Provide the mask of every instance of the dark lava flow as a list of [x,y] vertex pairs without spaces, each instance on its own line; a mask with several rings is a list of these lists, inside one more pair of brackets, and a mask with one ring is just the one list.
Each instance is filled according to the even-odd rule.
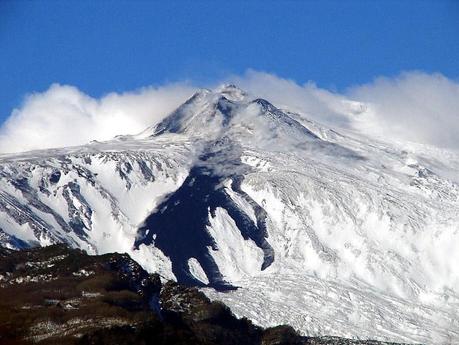
[[[199,261],[209,280],[209,286],[219,290],[226,290],[235,288],[225,281],[215,261],[209,253],[208,246],[217,251],[217,245],[206,229],[209,224],[209,212],[214,218],[216,209],[220,207],[226,210],[237,226],[245,240],[251,239],[264,252],[264,259],[261,269],[266,269],[274,261],[274,251],[267,241],[266,216],[265,210],[241,190],[242,175],[233,172],[240,171],[242,165],[238,154],[235,160],[234,150],[230,153],[231,159],[223,151],[203,154],[199,163],[192,168],[188,176],[179,189],[169,195],[145,221],[139,230],[135,246],[154,243],[172,262],[172,270],[179,283],[187,285],[204,286],[205,284],[196,279],[189,271],[188,260],[193,257]],[[232,178],[231,188],[249,203],[256,213],[256,223],[232,200],[223,187],[222,181]]]

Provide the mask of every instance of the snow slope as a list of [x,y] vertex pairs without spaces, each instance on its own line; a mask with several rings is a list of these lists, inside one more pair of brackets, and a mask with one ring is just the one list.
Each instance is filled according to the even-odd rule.
[[[150,271],[160,271],[163,276],[202,287],[211,298],[224,300],[238,315],[244,315],[265,326],[288,322],[305,334],[345,336],[397,341],[436,343],[459,343],[459,270],[455,267],[459,259],[459,157],[457,153],[414,144],[377,142],[355,133],[331,129],[310,121],[303,115],[279,109],[265,100],[254,98],[230,84],[213,91],[201,90],[163,121],[134,136],[120,136],[109,142],[94,142],[85,146],[0,156],[0,242],[9,247],[65,242],[93,253],[127,252]],[[350,114],[356,106],[355,102],[345,102]]]

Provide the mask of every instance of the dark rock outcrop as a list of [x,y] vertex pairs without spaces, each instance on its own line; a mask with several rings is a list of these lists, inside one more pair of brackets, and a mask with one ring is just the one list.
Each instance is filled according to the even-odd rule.
[[17,251],[0,248],[0,344],[61,344],[96,345],[115,344],[119,345],[156,344],[237,344],[284,345],[309,344],[381,344],[373,341],[356,341],[339,338],[309,338],[300,336],[290,326],[282,326],[266,329],[253,325],[250,320],[236,318],[227,306],[219,302],[212,302],[196,288],[183,286],[173,282],[166,282],[162,284],[158,275],[148,273],[126,254],[109,254],[91,257],[81,250],[67,248],[63,244],[49,247]]

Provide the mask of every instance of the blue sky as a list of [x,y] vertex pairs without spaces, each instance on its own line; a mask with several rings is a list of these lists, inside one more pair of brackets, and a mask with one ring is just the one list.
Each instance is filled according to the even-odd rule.
[[188,79],[204,84],[224,77],[229,74],[240,74],[249,68],[268,72],[303,83],[310,80],[327,89],[342,90],[353,85],[369,82],[378,76],[394,76],[405,70],[420,70],[428,73],[439,72],[455,81],[459,75],[459,4],[453,1],[306,1],[299,2],[269,1],[222,2],[218,1],[159,2],[81,1],[0,1],[0,124],[9,115],[13,107],[18,107],[26,93],[46,90],[53,82],[74,85],[91,96],[98,97],[110,91],[125,91],[148,85],[159,85],[167,82]]

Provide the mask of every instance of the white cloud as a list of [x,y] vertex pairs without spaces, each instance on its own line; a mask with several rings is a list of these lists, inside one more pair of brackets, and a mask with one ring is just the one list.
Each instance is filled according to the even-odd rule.
[[[389,141],[394,140],[411,141],[459,150],[459,83],[440,75],[415,72],[404,73],[395,78],[379,78],[368,84],[354,87],[341,94],[320,88],[311,82],[301,85],[291,80],[281,78],[272,74],[250,70],[240,76],[232,76],[224,80],[233,82],[256,97],[265,98],[277,106],[300,112],[309,118],[329,125],[351,129]],[[148,87],[137,91],[120,94],[112,93],[96,100],[71,86],[53,84],[46,92],[29,95],[20,109],[15,109],[10,117],[0,129],[0,152],[14,152],[34,149],[78,145],[94,140],[107,140],[119,134],[135,134],[160,120],[189,97],[196,88],[189,83],[177,83],[156,88]]]
[[340,94],[319,88],[312,81],[301,86],[293,81],[281,78],[271,74],[249,70],[244,76],[231,78],[244,88],[259,96],[264,97],[279,106],[303,113],[309,118],[336,127],[353,129],[366,135],[388,141],[394,140],[415,142],[452,149],[459,149],[459,83],[440,74],[429,74],[421,72],[406,72],[394,78],[381,77],[368,84],[353,87]]
[[354,127],[371,135],[382,137],[388,140],[395,139],[412,141],[442,147],[459,149],[459,83],[447,78],[440,74],[428,74],[420,72],[408,72],[394,78],[378,78],[374,82],[364,85],[355,87],[349,90],[348,95],[353,98],[369,103],[369,111],[365,117],[354,123]]
[[300,85],[291,80],[281,78],[273,74],[249,70],[242,76],[232,76],[229,80],[257,97],[265,98],[278,107],[287,108],[292,111],[302,112],[310,119],[335,125],[336,126],[345,126],[348,121],[346,114],[348,108],[344,102],[346,100],[344,96],[319,88],[312,82]]
[[45,92],[32,94],[26,97],[25,101],[21,108],[15,109],[0,130],[0,152],[16,152],[37,149],[84,144],[92,140],[108,140],[119,134],[136,134],[148,126],[157,122],[192,95],[195,89],[190,84],[180,83],[157,88],[150,87],[131,92],[121,94],[111,93],[99,99],[92,98],[72,86],[54,84]]

